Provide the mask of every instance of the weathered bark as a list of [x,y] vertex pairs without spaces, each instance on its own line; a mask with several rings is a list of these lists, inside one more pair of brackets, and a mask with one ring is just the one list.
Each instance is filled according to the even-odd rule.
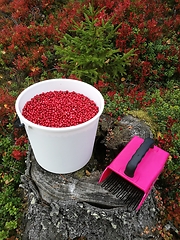
[[[126,207],[116,197],[105,190],[97,183],[99,179],[103,169],[108,162],[112,160],[112,156],[125,146],[134,135],[138,135],[144,138],[152,135],[149,127],[139,120],[130,116],[122,119],[120,123],[116,124],[107,116],[102,116],[99,126],[94,154],[90,162],[82,169],[74,173],[62,175],[48,172],[39,166],[35,159],[31,148],[27,160],[27,169],[25,174],[22,178],[22,187],[27,190],[27,195],[29,204],[25,218],[25,229],[23,239],[26,240],[46,239],[50,240],[59,239],[64,240],[75,239],[82,236],[89,240],[109,240],[113,239],[124,240],[153,239],[160,239],[155,230],[158,221],[156,203],[154,195],[154,190],[152,190],[145,202],[139,211],[128,211]],[[106,161],[102,161],[103,156],[106,156]],[[98,152],[99,147],[104,153]],[[101,160],[100,168],[97,163]]]

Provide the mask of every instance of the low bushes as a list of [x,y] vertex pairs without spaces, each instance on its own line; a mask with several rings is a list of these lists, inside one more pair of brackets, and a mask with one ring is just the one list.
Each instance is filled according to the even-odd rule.
[[[97,0],[67,1],[45,0],[40,1],[28,0],[15,0],[11,1],[5,0],[0,0],[0,32],[1,36],[0,49],[0,78],[1,84],[0,93],[1,97],[0,104],[0,187],[1,191],[0,204],[0,209],[0,239],[15,235],[20,217],[19,215],[22,202],[16,192],[24,166],[24,160],[27,148],[27,140],[23,131],[14,130],[13,123],[16,117],[14,107],[15,99],[21,90],[35,82],[58,77],[71,77],[93,84],[103,93],[106,102],[105,111],[119,119],[125,114],[137,114],[139,118],[145,111],[146,118],[151,120],[153,128],[154,137],[158,146],[170,152],[170,157],[167,165],[158,183],[160,187],[166,209],[166,220],[171,220],[178,229],[180,224],[179,213],[179,186],[180,136],[179,122],[180,114],[180,88],[179,81],[180,67],[179,63],[180,59],[180,6],[179,1],[174,0],[170,1],[162,0],[155,1],[141,0],[137,1],[131,0]],[[8,195],[12,196],[7,202]],[[140,115],[138,111],[142,111]]]

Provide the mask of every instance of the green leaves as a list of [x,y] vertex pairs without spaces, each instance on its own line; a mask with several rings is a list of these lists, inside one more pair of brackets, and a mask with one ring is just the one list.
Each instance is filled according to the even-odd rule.
[[149,71],[149,74],[148,79],[152,81],[153,81],[161,79],[166,83],[173,77],[177,74],[178,59],[178,55],[179,47],[177,46],[177,42],[173,42],[173,40],[159,39],[155,40],[157,41],[146,43],[144,43],[145,48],[146,46],[146,51],[142,57],[143,60],[144,58],[144,62],[148,60],[151,65],[151,71]]
[[133,49],[128,52],[123,54],[117,49],[115,45],[115,41],[117,34],[117,30],[119,26],[115,27],[112,23],[110,19],[105,22],[103,19],[99,19],[98,15],[103,9],[98,10],[100,11],[95,11],[93,7],[90,4],[88,9],[84,9],[84,21],[78,23],[74,22],[74,24],[70,33],[66,33],[60,42],[60,46],[54,45],[55,52],[58,57],[58,61],[60,68],[63,72],[66,77],[73,75],[82,80],[91,84],[95,83],[99,80],[103,80],[104,76],[106,76],[106,81],[116,81],[121,77],[126,74],[126,66],[130,64],[130,58],[135,54]]
[[[21,174],[24,170],[24,161],[18,161],[12,158],[12,152],[14,148],[18,148],[22,151],[26,149],[26,145],[18,146],[16,145],[13,133],[13,126],[9,123],[6,127],[10,130],[4,135],[0,134],[0,191],[0,239],[7,239],[10,233],[17,228],[19,220],[21,217],[22,211],[21,213],[22,205],[21,199],[18,193],[18,188]],[[9,122],[12,122],[10,116],[8,116]],[[19,139],[16,131],[16,138],[17,136],[16,142]]]

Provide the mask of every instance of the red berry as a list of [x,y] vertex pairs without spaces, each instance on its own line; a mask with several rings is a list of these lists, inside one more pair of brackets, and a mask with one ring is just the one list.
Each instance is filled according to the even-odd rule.
[[95,103],[95,102],[91,100],[87,97],[82,94],[74,92],[64,91],[49,91],[51,92],[42,93],[35,96],[29,101],[25,105],[23,109],[22,114],[25,118],[34,123],[40,125],[48,127],[57,127],[55,128],[74,126],[86,122],[92,118],[98,113],[99,109]]

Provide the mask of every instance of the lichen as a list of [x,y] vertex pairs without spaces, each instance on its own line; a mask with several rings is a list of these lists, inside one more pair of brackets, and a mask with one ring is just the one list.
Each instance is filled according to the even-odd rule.
[[74,173],[74,177],[79,178],[77,179],[82,179],[85,175],[84,171],[86,170],[83,168],[79,170]]
[[156,124],[154,123],[152,119],[148,114],[146,111],[140,110],[131,110],[133,111],[128,111],[128,114],[133,116],[134,117],[144,121],[150,128],[151,132],[152,130],[153,136],[156,136],[157,128]]

